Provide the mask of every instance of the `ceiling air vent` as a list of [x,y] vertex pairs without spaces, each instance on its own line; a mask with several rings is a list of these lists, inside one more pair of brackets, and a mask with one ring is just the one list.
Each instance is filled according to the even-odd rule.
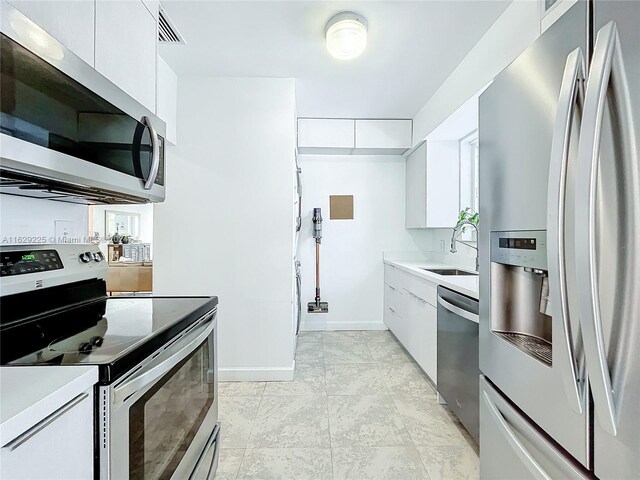
[[184,44],[186,43],[181,35],[168,17],[166,13],[163,8],[160,8],[159,13],[158,36],[159,42],[169,44]]

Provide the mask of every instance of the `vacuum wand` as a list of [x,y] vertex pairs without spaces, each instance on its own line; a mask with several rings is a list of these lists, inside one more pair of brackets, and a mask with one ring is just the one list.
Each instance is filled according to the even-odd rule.
[[322,236],[322,223],[321,208],[314,208],[313,219],[312,218],[313,226],[313,238],[315,239],[316,261],[316,274],[315,297],[315,302],[308,302],[308,313],[328,313],[328,302],[321,302],[320,289],[320,247]]

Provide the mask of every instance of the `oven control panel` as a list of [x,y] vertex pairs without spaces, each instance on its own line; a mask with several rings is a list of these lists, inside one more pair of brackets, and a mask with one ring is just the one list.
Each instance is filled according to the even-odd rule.
[[14,245],[0,246],[0,297],[30,291],[37,289],[53,287],[86,280],[100,279],[104,280],[107,276],[108,268],[106,257],[97,245],[89,244],[61,244]]
[[56,270],[64,268],[62,261],[57,251],[52,248],[47,250],[38,250],[30,251],[26,250],[16,251],[3,251],[0,255],[0,276],[19,275],[52,270]]
[[77,257],[77,262],[83,264],[98,262],[106,262],[103,252],[93,250],[81,251],[76,254],[67,255],[64,262],[57,249],[49,249],[35,250],[28,250],[2,251],[0,254],[0,276],[10,276],[58,270],[65,268],[65,263],[69,264],[70,258]]

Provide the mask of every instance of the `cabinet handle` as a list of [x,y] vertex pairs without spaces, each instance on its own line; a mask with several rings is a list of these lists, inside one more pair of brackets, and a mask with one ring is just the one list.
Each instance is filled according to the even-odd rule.
[[417,295],[413,293],[412,292],[405,289],[406,292],[420,302],[424,304],[428,304],[430,302],[428,302]]
[[88,393],[84,392],[73,399],[33,426],[1,448],[7,448],[10,452],[16,449],[63,415],[88,397]]

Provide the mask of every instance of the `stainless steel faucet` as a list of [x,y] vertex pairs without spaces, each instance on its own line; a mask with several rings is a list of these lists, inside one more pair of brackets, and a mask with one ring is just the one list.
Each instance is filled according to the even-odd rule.
[[476,233],[476,239],[479,235],[478,227],[476,223],[470,221],[465,219],[466,220],[461,220],[454,226],[451,241],[450,253],[457,253],[456,242],[461,243],[476,250],[476,271],[479,271],[478,246],[467,242],[459,240],[457,237],[461,232],[464,226],[471,226],[475,229]]

